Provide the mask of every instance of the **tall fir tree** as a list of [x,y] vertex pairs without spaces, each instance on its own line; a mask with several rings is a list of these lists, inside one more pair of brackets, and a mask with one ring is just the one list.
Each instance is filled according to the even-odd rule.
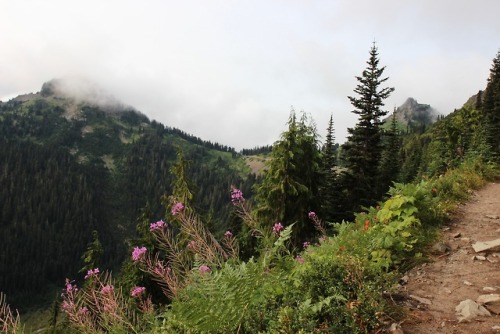
[[337,152],[335,142],[334,126],[333,115],[331,115],[328,125],[325,143],[324,144],[322,150],[321,172],[323,181],[319,189],[320,191],[321,207],[320,214],[323,220],[331,222],[336,221],[342,211],[341,206],[341,201],[342,197],[340,193],[339,186],[337,180]]
[[493,64],[490,73],[487,86],[483,94],[482,112],[483,110],[486,132],[486,138],[487,142],[490,146],[494,160],[498,160],[500,157],[500,85],[500,50],[493,60]]
[[315,231],[308,219],[308,211],[318,211],[319,205],[317,199],[320,176],[319,170],[321,157],[315,128],[307,118],[304,113],[299,121],[293,109],[288,121],[288,130],[282,133],[281,139],[273,145],[271,156],[261,182],[256,185],[256,212],[257,216],[271,223],[280,222],[287,224],[296,223],[293,238],[296,244],[307,239]]
[[398,177],[401,167],[401,139],[400,132],[398,128],[398,123],[395,112],[391,115],[391,125],[389,130],[383,134],[386,138],[386,144],[383,151],[379,174],[380,178],[380,182],[379,183],[384,193],[388,189],[392,182],[399,181]]
[[388,111],[383,110],[384,102],[395,89],[391,87],[380,88],[382,84],[389,79],[382,77],[385,67],[380,67],[377,47],[374,43],[369,53],[368,65],[361,75],[356,77],[358,84],[354,90],[358,97],[348,97],[354,108],[353,113],[359,116],[357,126],[348,129],[349,136],[345,147],[348,172],[346,178],[350,192],[350,202],[354,205],[353,209],[357,209],[355,203],[364,206],[371,205],[381,194],[381,188],[377,183],[382,151],[381,124],[381,117],[387,115]]

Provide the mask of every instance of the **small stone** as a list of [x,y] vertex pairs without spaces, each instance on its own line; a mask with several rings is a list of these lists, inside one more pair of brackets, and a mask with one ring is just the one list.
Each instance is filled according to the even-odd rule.
[[477,303],[483,305],[491,312],[496,314],[500,314],[500,294],[488,294],[486,295],[480,295],[476,300]]
[[431,249],[434,252],[432,253],[440,254],[444,254],[448,253],[451,249],[452,248],[448,245],[442,242],[438,242],[434,244]]
[[491,215],[492,214],[488,215],[485,215],[486,218],[493,219],[500,219],[500,216],[496,215]]
[[482,290],[486,292],[493,292],[497,291],[497,288],[493,287],[483,287],[483,289]]
[[464,283],[464,284],[468,286],[472,286],[473,284],[470,282],[466,280],[462,282]]
[[458,317],[459,322],[467,322],[474,319],[479,316],[491,316],[490,312],[487,309],[472,300],[468,299],[461,302],[455,307],[457,319]]
[[493,240],[482,242],[479,241],[472,245],[473,248],[476,253],[477,253],[495,248],[500,246],[500,239],[496,239],[494,240]]
[[482,304],[492,303],[496,302],[500,302],[500,294],[488,294],[486,295],[480,295],[476,300],[477,303]]
[[403,285],[408,284],[409,280],[409,276],[407,275],[403,275],[405,276],[401,277],[399,281],[401,285]]
[[450,289],[446,288],[444,288],[444,290],[447,294],[451,294],[452,292]]
[[492,325],[492,330],[496,331],[500,331],[500,325],[494,325],[493,327]]
[[433,302],[429,299],[421,297],[414,295],[409,295],[410,298],[414,300],[419,302],[419,303],[427,305],[431,305],[432,303]]
[[470,243],[470,238],[466,237],[462,237],[460,240],[468,243],[469,241]]
[[475,256],[474,255],[473,260],[485,261],[486,259],[486,257],[484,256]]
[[461,237],[461,233],[459,232],[454,234],[453,233],[453,238],[457,238]]
[[396,323],[392,323],[389,329],[389,333],[396,334],[404,334],[404,333],[400,325]]

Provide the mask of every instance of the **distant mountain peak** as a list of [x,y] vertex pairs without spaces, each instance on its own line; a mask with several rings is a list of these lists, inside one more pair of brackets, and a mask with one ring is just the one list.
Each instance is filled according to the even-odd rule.
[[111,94],[96,83],[84,77],[75,76],[62,77],[64,78],[53,79],[43,84],[40,93],[43,97],[53,96],[59,98],[72,100],[76,103],[85,103],[97,106],[106,111],[111,112],[115,112],[121,110],[135,110],[133,107],[125,105]]
[[398,121],[402,123],[407,126],[428,125],[434,123],[437,119],[439,115],[439,112],[428,104],[422,104],[418,103],[416,99],[409,97],[402,105],[397,108],[394,113]]

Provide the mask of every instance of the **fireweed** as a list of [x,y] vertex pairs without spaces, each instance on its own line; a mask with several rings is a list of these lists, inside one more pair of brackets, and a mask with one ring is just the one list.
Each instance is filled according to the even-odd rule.
[[19,314],[16,309],[15,315],[12,311],[10,307],[6,302],[6,299],[4,294],[0,292],[0,327],[1,333],[23,334],[24,330],[21,325],[20,322]]
[[308,214],[309,219],[311,220],[316,230],[320,232],[322,237],[326,236],[326,230],[325,230],[323,222],[320,220],[316,213],[311,211]]
[[[138,246],[134,247],[130,257],[140,270],[146,273],[157,282],[168,299],[175,299],[181,290],[191,283],[191,275],[196,274],[206,275],[220,268],[230,259],[238,260],[238,243],[231,231],[226,231],[220,243],[194,213],[182,203],[174,200],[171,211],[177,227],[176,232],[162,220],[150,224],[149,229],[156,241],[155,248],[161,250],[161,253]],[[84,332],[96,333],[119,329],[129,332],[137,332],[131,307],[125,302],[121,289],[114,286],[109,275],[102,275],[97,267],[88,271],[86,277],[88,284],[81,291],[69,280],[63,293],[63,309],[74,326]],[[271,228],[263,229],[250,213],[251,210],[239,189],[233,188],[231,192],[231,200],[236,212],[250,229],[253,235],[262,237],[267,243],[266,253],[272,252],[278,240],[281,247],[286,237],[281,235],[291,233],[291,225],[286,230],[281,223],[277,223]],[[129,292],[130,299],[136,301],[128,304],[134,305],[143,314],[153,314],[153,305],[150,297],[146,298],[145,287],[135,286]],[[320,221],[317,217],[310,214],[312,221]],[[303,258],[298,256],[297,261],[303,263]],[[309,245],[305,242],[304,247]]]
[[147,249],[144,247],[135,247],[132,253],[132,260],[135,262],[137,262],[144,258],[144,254],[146,253]]
[[[69,320],[73,327],[84,333],[100,333],[117,331],[121,331],[133,333],[139,333],[137,322],[138,318],[134,315],[134,311],[126,301],[120,288],[115,288],[110,275],[106,273],[102,276],[98,274],[98,271],[92,270],[92,274],[87,276],[87,284],[84,288],[80,289],[71,281],[67,279],[65,287],[61,295],[62,299],[61,309],[67,315]],[[145,307],[139,304],[139,311],[146,312],[152,312],[151,307]],[[140,297],[144,291],[139,295],[130,297]]]

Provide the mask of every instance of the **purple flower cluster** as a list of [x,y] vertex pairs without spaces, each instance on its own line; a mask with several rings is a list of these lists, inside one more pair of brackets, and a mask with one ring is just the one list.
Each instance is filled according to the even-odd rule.
[[273,233],[276,233],[274,234],[279,235],[281,231],[285,230],[284,229],[283,225],[279,222],[278,222],[274,224],[273,229]]
[[135,263],[136,262],[142,259],[147,250],[145,247],[135,247],[132,253],[132,259]]
[[202,265],[199,267],[199,271],[202,273],[210,273],[211,271],[210,267],[209,267],[205,265]]
[[111,293],[114,289],[115,288],[111,285],[106,285],[101,288],[100,293],[104,295]]
[[70,294],[74,292],[77,292],[78,290],[77,286],[73,284],[67,278],[64,292],[68,294]]
[[232,232],[228,230],[228,232],[227,230],[224,234],[224,237],[229,238],[233,237],[233,233]]
[[231,200],[234,205],[236,205],[245,201],[242,191],[236,188],[233,188],[231,192]]
[[97,276],[97,275],[99,272],[99,268],[94,268],[96,269],[91,269],[87,271],[87,273],[84,278],[85,279],[87,279],[91,277]]
[[160,220],[155,223],[151,223],[150,226],[150,231],[160,230],[166,226],[166,223],[162,220]]
[[307,241],[303,243],[303,248],[305,249],[309,247],[310,246],[310,242],[307,242]]
[[312,211],[308,213],[309,220],[310,219],[315,219],[317,216],[315,212]]
[[131,289],[131,296],[135,298],[137,298],[141,296],[145,291],[146,290],[145,287],[141,287],[137,286]]
[[177,202],[172,208],[172,212],[171,210],[172,215],[174,215],[174,216],[181,212],[184,208],[184,206],[181,202]]
[[78,314],[81,315],[83,315],[84,316],[89,314],[90,313],[87,307],[85,306],[82,307],[78,310]]

